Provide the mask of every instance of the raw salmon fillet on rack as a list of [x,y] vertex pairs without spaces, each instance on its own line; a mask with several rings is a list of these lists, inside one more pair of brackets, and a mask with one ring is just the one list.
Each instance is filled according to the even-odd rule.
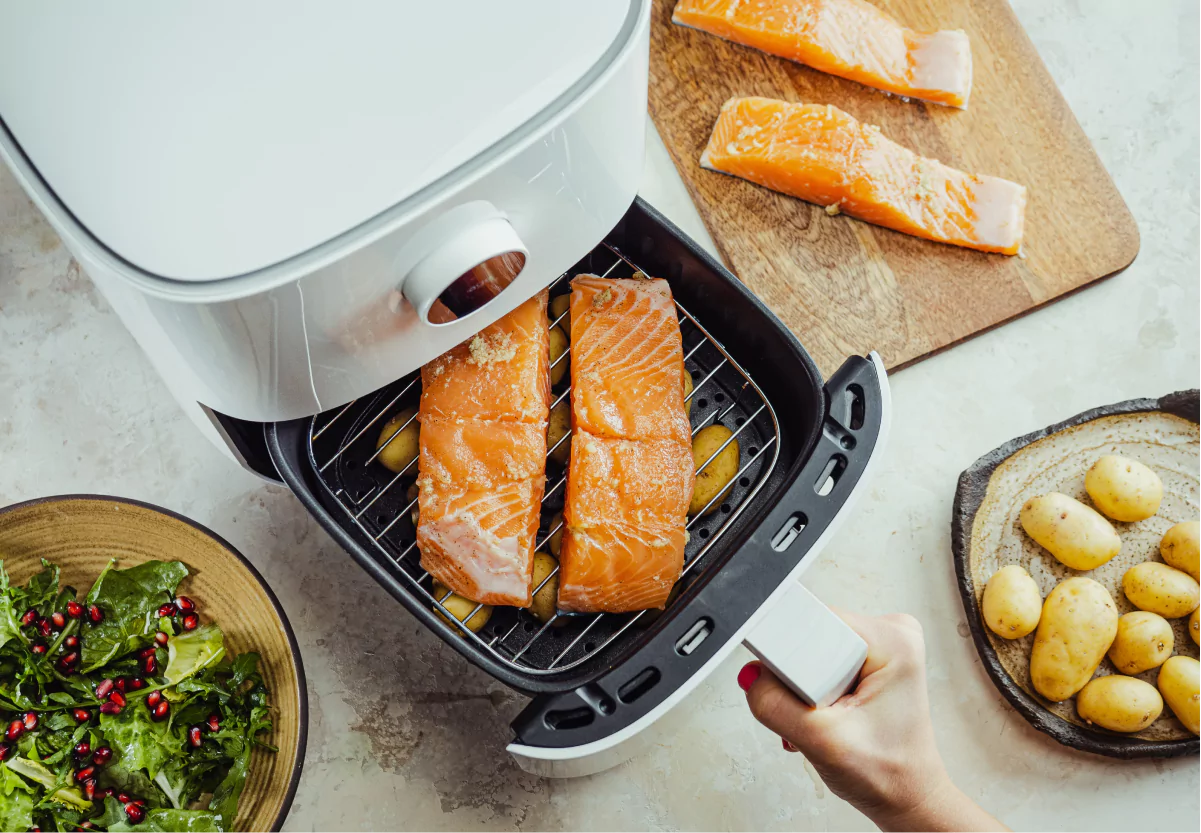
[[673,22],[809,66],[815,69],[894,94],[966,109],[972,84],[972,63],[969,39],[963,31],[947,30],[925,33],[909,29],[866,0],[681,0],[673,10]]
[[1019,253],[1023,235],[1027,194],[1023,186],[998,177],[968,174],[919,155],[886,138],[879,130],[830,105],[791,103],[765,98],[731,98],[723,106],[700,162],[701,167],[735,176],[824,207],[831,214],[844,213],[864,221],[926,239],[984,251],[1011,255]]
[[467,341],[423,366],[420,408],[419,509],[417,540],[423,569],[452,591],[476,602],[494,605],[526,606],[530,603],[534,548],[545,481],[546,436],[550,397],[547,299],[545,290]]
[[558,608],[578,612],[621,612],[663,607],[683,568],[686,517],[695,482],[690,426],[684,402],[682,342],[674,302],[667,281],[656,279],[607,279],[584,275],[572,280],[571,313],[572,442],[565,497]]

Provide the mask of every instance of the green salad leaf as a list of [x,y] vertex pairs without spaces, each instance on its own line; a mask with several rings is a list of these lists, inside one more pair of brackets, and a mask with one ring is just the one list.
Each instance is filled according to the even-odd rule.
[[96,604],[104,611],[104,621],[89,631],[82,650],[82,668],[85,673],[96,670],[120,655],[149,645],[157,626],[157,609],[172,597],[178,585],[188,574],[187,567],[180,562],[149,561],[125,570],[117,570],[113,559],[105,568],[87,596],[87,605]]
[[33,826],[32,813],[34,802],[34,791],[27,783],[4,764],[0,764],[0,830],[11,831],[27,831]]
[[163,675],[169,683],[176,684],[214,663],[219,662],[225,655],[222,632],[217,626],[208,624],[191,631],[182,633],[170,640],[168,644],[168,663]]
[[153,722],[149,710],[139,701],[131,701],[132,707],[127,707],[115,715],[100,714],[99,722],[100,730],[116,754],[118,759],[126,769],[143,769],[153,779],[167,760],[180,751],[170,734],[168,721]]

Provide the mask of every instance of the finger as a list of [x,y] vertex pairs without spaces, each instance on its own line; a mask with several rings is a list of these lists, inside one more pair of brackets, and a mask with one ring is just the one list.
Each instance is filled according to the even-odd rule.
[[[768,669],[758,663],[751,663],[745,669],[755,667],[759,672],[746,690],[747,701],[754,718],[770,730],[802,748],[805,736],[819,730],[824,721],[820,709],[815,709],[806,705],[798,698]],[[740,673],[740,683],[746,678]]]
[[861,672],[861,678],[866,677],[892,663],[900,661],[913,661],[919,665],[924,664],[924,642],[921,625],[915,618],[906,614],[892,614],[881,616],[867,616],[831,606],[830,610],[837,615],[868,644],[868,654]]

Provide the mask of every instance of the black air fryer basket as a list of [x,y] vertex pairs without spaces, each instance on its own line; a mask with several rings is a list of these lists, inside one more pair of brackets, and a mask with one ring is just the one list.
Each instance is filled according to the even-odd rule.
[[[665,612],[559,616],[545,624],[523,609],[498,607],[479,634],[457,630],[439,612],[430,577],[420,567],[411,512],[416,465],[397,475],[375,462],[376,440],[386,420],[419,401],[420,373],[413,373],[372,395],[312,418],[266,425],[266,445],[279,474],[324,527],[400,603],[470,661],[513,688],[537,697],[513,724],[520,742],[534,746],[568,748],[602,738],[645,715],[716,656],[806,555],[846,501],[872,453],[881,427],[882,406],[875,364],[853,356],[824,384],[813,361],[790,331],[730,273],[639,198],[608,237],[551,288],[552,297],[567,291],[566,282],[579,273],[628,278],[637,271],[668,280],[679,308],[686,365],[694,380],[690,414],[694,431],[718,421],[734,432],[740,447],[740,470],[731,491],[690,522],[684,573]],[[563,468],[548,460],[546,496],[538,542],[542,551],[555,528],[551,523],[563,500]],[[566,398],[566,380],[555,387],[551,401]]]

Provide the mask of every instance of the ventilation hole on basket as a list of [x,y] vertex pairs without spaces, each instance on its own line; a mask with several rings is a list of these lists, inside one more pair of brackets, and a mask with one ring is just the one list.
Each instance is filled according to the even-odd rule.
[[725,401],[725,395],[719,392],[714,395],[715,402],[720,403]]
[[536,630],[537,626],[532,622],[528,621],[524,623],[524,630],[527,632],[532,632]]
[[750,479],[746,477],[741,477],[738,484],[745,488],[750,485]]
[[826,496],[830,494],[847,466],[847,458],[840,454],[836,454],[830,458],[826,465],[814,484],[814,490],[820,496]]
[[702,409],[706,407],[708,403],[707,399],[701,398],[697,403],[698,408]]
[[770,543],[773,549],[778,552],[783,552],[796,540],[807,524],[807,517],[802,512],[794,512],[773,536]]
[[721,512],[724,514],[728,514],[732,511],[731,507],[727,502],[721,506]]
[[756,446],[751,446],[749,450],[750,455],[753,456],[757,454],[759,450]]
[[692,625],[677,641],[675,647],[676,652],[682,656],[691,655],[708,637],[713,632],[713,621],[707,617],[703,617]]
[[709,529],[701,528],[698,533],[700,538],[707,539],[709,535]]
[[851,430],[858,430],[863,427],[865,416],[865,399],[863,390],[859,385],[853,384],[848,387],[846,393],[849,415],[847,420],[848,426]]
[[382,515],[376,515],[376,522],[381,525],[386,524],[387,520],[386,516]]
[[596,649],[595,643],[591,642],[586,642],[584,645],[584,652],[590,653]]
[[698,370],[691,371],[691,375],[694,381],[702,376],[702,371],[698,369]]
[[569,730],[582,728],[588,726],[593,722],[595,715],[592,709],[585,706],[572,709],[551,711],[546,714],[544,719],[548,727],[553,730]]
[[736,427],[740,427],[744,424],[746,420],[743,418],[739,418],[735,420]]
[[655,668],[651,667],[645,669],[620,687],[617,694],[620,701],[627,704],[631,704],[655,687],[661,678],[661,673]]
[[357,466],[357,462],[352,459],[345,460],[345,468],[349,470],[354,470]]

